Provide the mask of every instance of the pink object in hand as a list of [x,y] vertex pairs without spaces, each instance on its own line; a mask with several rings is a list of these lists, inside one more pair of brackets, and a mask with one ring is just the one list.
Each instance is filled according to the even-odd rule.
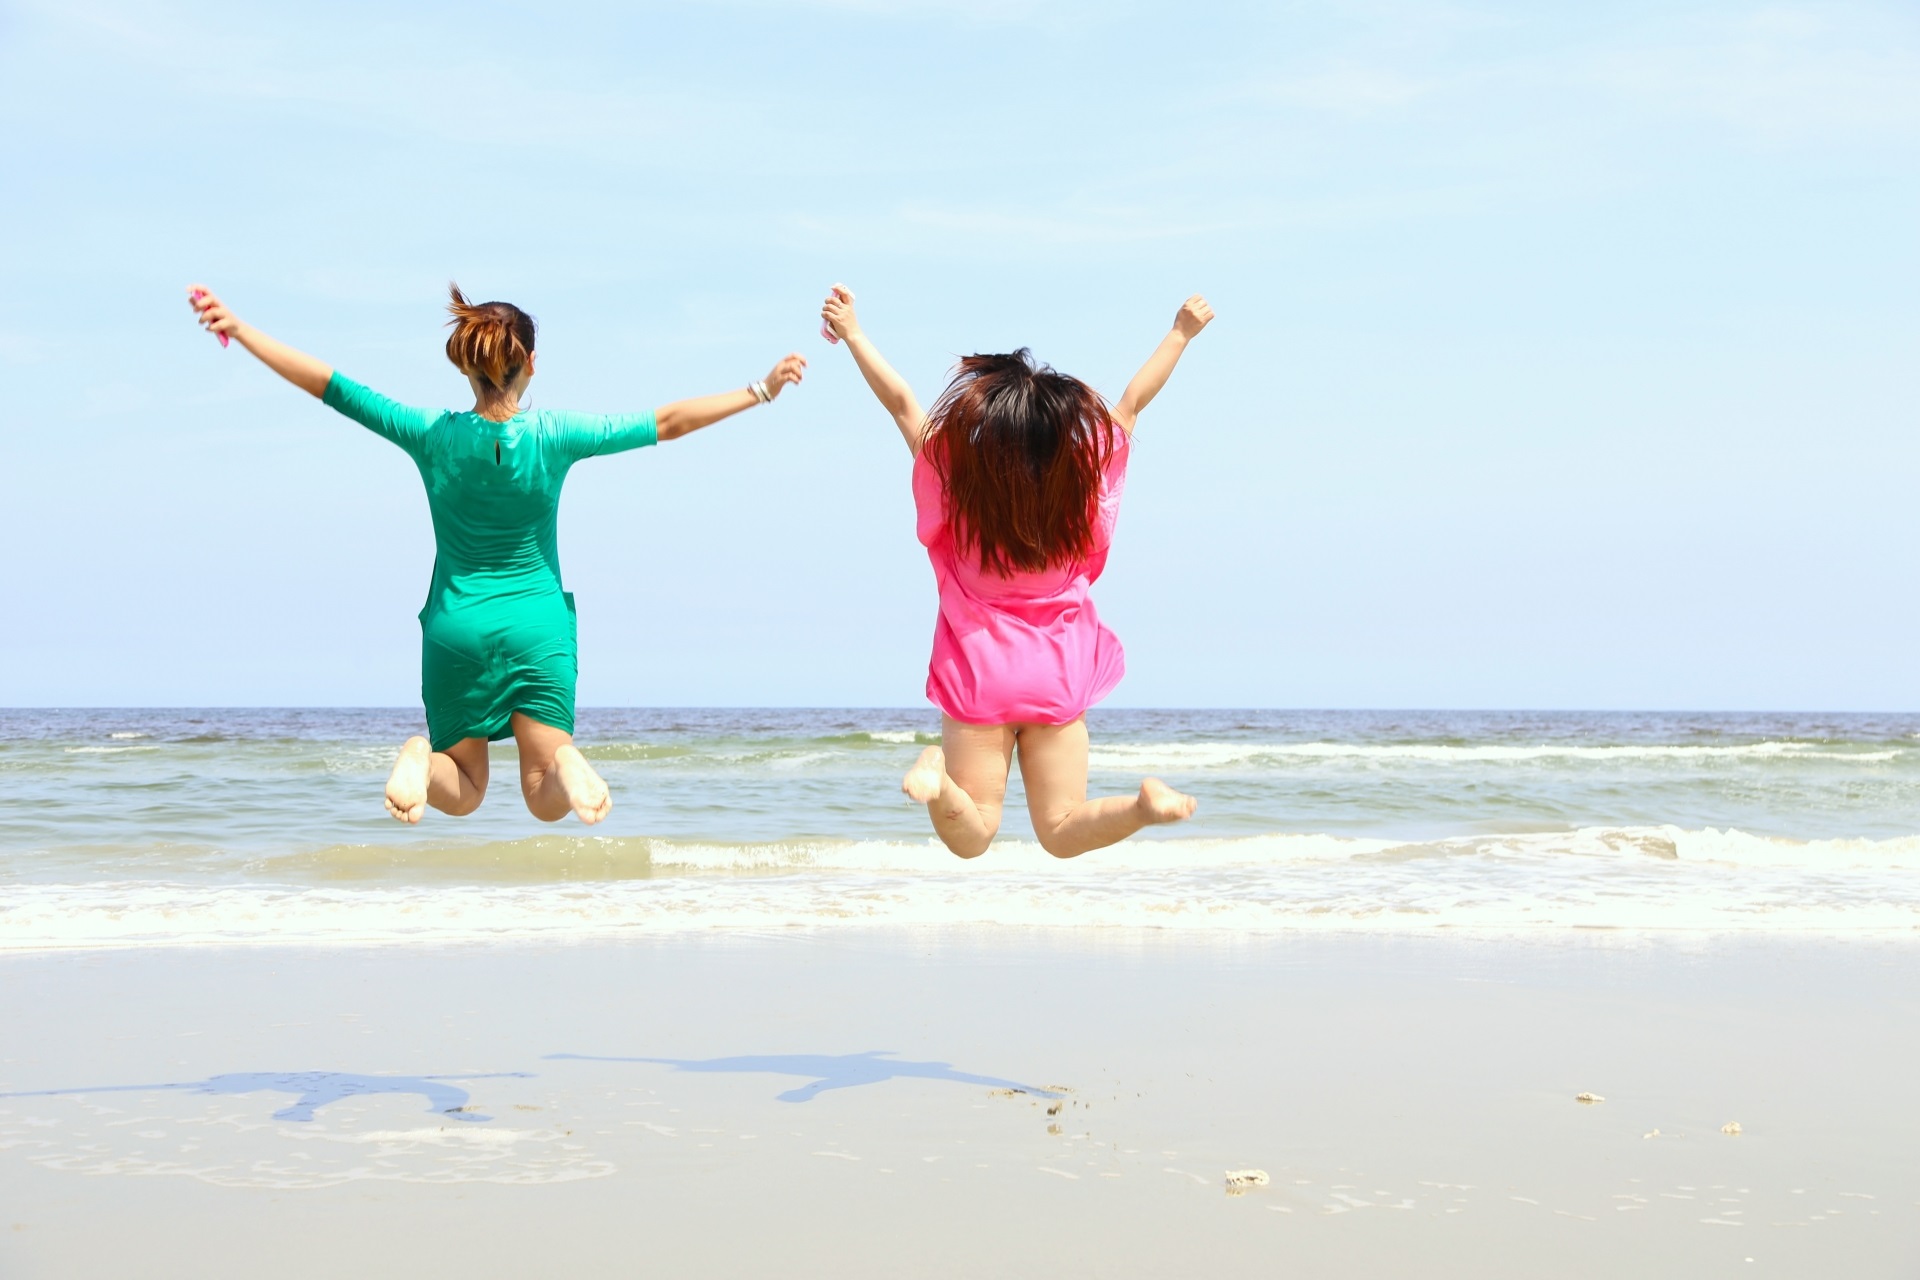
[[[838,344],[841,340],[833,331],[829,323],[823,319],[820,332],[823,338],[832,344]],[[844,290],[844,286],[837,283],[829,290],[837,299]]]
[[[230,336],[226,333],[222,332],[215,335],[223,348],[229,347]],[[193,290],[190,295],[192,301],[197,302],[207,295],[202,290]]]

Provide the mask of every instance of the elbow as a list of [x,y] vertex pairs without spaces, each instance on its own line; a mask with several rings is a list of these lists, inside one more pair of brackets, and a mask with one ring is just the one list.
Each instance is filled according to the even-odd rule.
[[655,425],[657,441],[663,443],[685,434],[687,428],[680,416],[668,409],[656,413]]

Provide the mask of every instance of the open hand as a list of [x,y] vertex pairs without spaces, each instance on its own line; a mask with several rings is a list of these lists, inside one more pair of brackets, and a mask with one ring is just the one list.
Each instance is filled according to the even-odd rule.
[[241,324],[227,307],[209,290],[203,285],[194,284],[188,287],[189,303],[196,313],[198,322],[211,333],[225,337],[234,333]]
[[1214,317],[1214,312],[1203,296],[1196,294],[1187,299],[1182,305],[1175,318],[1174,327],[1184,338],[1190,339],[1198,334]]
[[821,312],[822,321],[843,341],[860,332],[854,305],[854,294],[844,286],[835,284],[823,304]]
[[807,361],[797,353],[793,353],[779,361],[767,377],[765,383],[770,399],[778,396],[784,385],[800,383],[803,379]]

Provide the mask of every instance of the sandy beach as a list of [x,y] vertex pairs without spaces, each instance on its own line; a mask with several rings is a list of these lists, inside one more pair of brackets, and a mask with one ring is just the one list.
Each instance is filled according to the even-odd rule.
[[[722,935],[588,945],[79,951],[0,957],[0,1273],[9,1277],[664,1274],[1159,1276],[1221,1271],[1298,1276],[1906,1276],[1920,1265],[1920,1127],[1906,1098],[1920,1009],[1911,942],[1566,933],[1534,941],[1352,936],[1240,939],[1140,932],[984,930]],[[1229,1194],[1228,1171],[1262,1169],[1269,1184]]]

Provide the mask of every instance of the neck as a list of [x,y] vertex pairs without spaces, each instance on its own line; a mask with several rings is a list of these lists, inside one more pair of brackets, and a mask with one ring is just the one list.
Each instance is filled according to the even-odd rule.
[[509,391],[489,396],[477,397],[473,412],[479,416],[498,422],[507,420],[520,412],[517,393]]
[[530,379],[531,368],[513,370],[515,374],[504,387],[496,386],[470,370],[467,375],[475,400],[472,412],[491,421],[503,422],[521,412],[520,399]]

